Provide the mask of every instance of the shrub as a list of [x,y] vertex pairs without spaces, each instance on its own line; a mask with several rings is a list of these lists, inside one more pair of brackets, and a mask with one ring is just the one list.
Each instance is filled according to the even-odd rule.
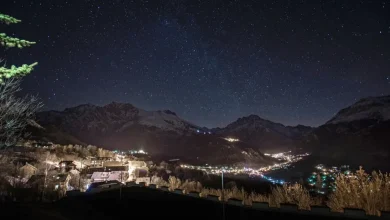
[[174,191],[172,190],[179,189],[181,185],[181,181],[180,179],[173,176],[170,176],[168,180],[169,186],[168,185],[169,189],[169,190]]
[[230,189],[226,189],[222,192],[224,192],[224,200],[226,201],[231,198],[242,200],[246,205],[252,205],[252,201],[248,194],[244,189],[244,188],[239,189],[235,186],[234,186]]
[[254,202],[268,202],[268,203],[270,202],[269,197],[270,196],[254,193],[256,192],[253,192],[249,195],[253,203]]
[[202,188],[203,188],[200,182],[194,181],[185,180],[187,181],[183,182],[181,186],[180,185],[180,189],[183,189],[184,191],[184,193],[188,194],[190,192],[201,192]]
[[207,197],[208,195],[219,196],[217,197],[221,198],[222,193],[220,189],[207,188],[203,188],[201,191],[200,196],[203,197]]
[[270,206],[276,207],[280,207],[280,204],[283,203],[295,204],[297,205],[299,209],[306,210],[310,210],[310,205],[315,205],[313,204],[318,203],[318,199],[313,199],[310,195],[307,189],[306,189],[301,185],[297,183],[296,184],[290,185],[284,184],[283,186],[279,186],[272,189],[272,191],[269,197],[269,200]]
[[340,174],[335,180],[336,191],[331,194],[328,199],[327,204],[331,209],[333,211],[342,212],[344,208],[356,208],[365,210],[367,215],[375,215],[380,216],[380,211],[390,211],[390,175],[374,172],[373,171],[371,176],[367,174],[360,166],[359,170],[351,175]]
[[[390,211],[390,175],[381,173],[373,172],[371,176],[361,168],[351,175],[340,174],[336,179],[335,183],[336,189],[327,199],[326,204],[333,211],[342,212],[344,208],[354,208],[366,210],[366,214],[380,216],[380,211]],[[321,197],[312,197],[307,190],[301,184],[297,184],[278,186],[273,188],[270,194],[266,195],[258,194],[254,192],[248,193],[243,188],[239,189],[235,186],[229,189],[220,190],[222,189],[203,188],[199,182],[187,180],[183,182],[178,178],[170,176],[168,182],[160,179],[158,185],[164,185],[168,186],[170,190],[178,189],[183,189],[185,193],[193,191],[200,192],[200,197],[206,197],[210,195],[218,196],[220,200],[226,201],[231,198],[242,200],[247,205],[251,205],[253,201],[260,202],[268,202],[271,207],[280,207],[280,204],[285,203],[296,204],[300,210],[310,210],[310,206],[315,205],[323,205],[325,200]]]

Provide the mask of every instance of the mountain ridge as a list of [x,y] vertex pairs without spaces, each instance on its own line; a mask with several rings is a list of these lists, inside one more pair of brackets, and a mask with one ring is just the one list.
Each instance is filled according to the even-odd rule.
[[104,147],[111,149],[137,149],[141,148],[149,152],[159,154],[169,154],[173,156],[184,157],[191,157],[197,160],[211,164],[213,163],[224,164],[229,163],[250,165],[254,166],[260,164],[272,164],[274,160],[265,156],[261,152],[249,145],[243,142],[237,143],[232,143],[213,134],[204,128],[182,119],[174,112],[170,110],[147,111],[142,109],[137,108],[131,104],[113,102],[103,106],[97,106],[89,104],[81,105],[71,108],[67,108],[63,111],[46,111],[37,113],[37,122],[46,129],[43,131],[34,133],[36,137],[44,135],[47,140],[53,138],[57,134],[62,137],[56,139],[65,142],[67,137],[72,140]]
[[[197,133],[212,133],[221,136],[236,136],[243,141],[247,142],[262,151],[272,152],[272,148],[277,151],[290,149],[291,143],[295,142],[311,129],[312,127],[300,125],[296,126],[285,126],[280,123],[276,123],[253,114],[242,117],[222,128],[211,128],[202,127],[181,118],[174,112],[170,110],[165,110],[149,111],[138,108],[129,103],[124,103],[112,102],[102,106],[87,104],[82,104],[71,108],[67,108],[63,111],[50,110],[37,113],[38,121],[44,126],[56,124],[64,132],[71,133],[77,137],[81,130],[93,131],[93,134],[100,135],[106,131],[113,130],[120,132],[125,131],[128,127],[132,127],[136,125],[141,125],[176,133],[180,135],[191,135]],[[280,139],[276,145],[264,144],[259,145],[258,141],[274,142]],[[253,140],[252,135],[261,136],[260,139]],[[72,115],[64,120],[60,119],[67,115]],[[249,133],[240,131],[248,130]]]
[[390,95],[386,96],[370,97],[363,98],[351,105],[347,107],[342,109],[333,117],[328,121],[324,124],[336,124],[341,122],[345,122],[363,119],[369,119],[367,118],[373,119],[387,121],[385,120],[390,120]]
[[[211,145],[215,154],[224,154],[225,159],[229,157],[222,149],[235,149],[231,153],[236,156],[237,161],[247,160],[237,154],[241,154],[241,145],[245,145],[244,149],[253,149],[261,154],[261,152],[271,153],[297,149],[306,149],[318,155],[325,160],[329,159],[354,164],[360,163],[367,164],[379,164],[390,157],[390,151],[388,147],[390,130],[390,96],[381,96],[363,98],[341,110],[322,126],[312,127],[302,125],[288,126],[265,119],[253,114],[239,118],[222,128],[208,128],[198,126],[179,117],[175,112],[168,110],[146,111],[128,103],[121,103],[113,102],[103,106],[98,106],[90,104],[79,105],[72,108],[67,108],[63,111],[48,111],[37,113],[38,123],[49,130],[54,130],[57,134],[74,136],[73,140],[79,139],[81,142],[107,146],[127,148],[130,142],[137,146],[143,146],[157,152],[183,155],[194,154],[191,156],[205,154]],[[239,138],[240,142],[232,143],[220,141],[227,137]],[[354,152],[352,158],[350,152]]]
[[296,126],[286,126],[280,123],[276,123],[266,119],[261,118],[257,115],[252,114],[246,117],[242,117],[222,128],[214,129],[212,131],[218,134],[228,136],[233,136],[245,141],[255,146],[260,150],[273,153],[273,152],[277,152],[290,150],[295,148],[299,144],[299,140],[305,135],[313,129],[312,127],[300,125]]

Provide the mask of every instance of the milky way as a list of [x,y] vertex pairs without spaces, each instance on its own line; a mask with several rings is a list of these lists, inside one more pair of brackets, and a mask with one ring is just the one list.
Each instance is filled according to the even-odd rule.
[[0,11],[21,19],[23,23],[6,27],[1,25],[1,30],[9,34],[37,42],[36,46],[21,50],[14,49],[6,51],[7,63],[20,64],[38,61],[39,65],[32,74],[26,77],[23,84],[24,92],[39,94],[47,109],[61,109],[85,103],[104,105],[113,101],[126,102],[147,110],[170,109],[182,117],[197,124],[210,127],[223,126],[240,117],[252,114],[274,121],[290,125],[302,124],[316,126],[326,122],[339,110],[364,97],[390,94],[390,1],[299,1],[295,0],[265,1],[230,1],[224,0],[172,1],[78,0],[56,1],[50,0],[16,1],[2,0]]

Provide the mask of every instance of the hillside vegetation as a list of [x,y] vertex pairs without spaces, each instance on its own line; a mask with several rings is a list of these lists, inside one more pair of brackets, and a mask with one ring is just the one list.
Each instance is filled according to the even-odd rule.
[[272,189],[271,193],[267,194],[260,194],[253,192],[248,192],[235,186],[223,190],[219,189],[204,188],[200,182],[187,180],[183,181],[173,176],[169,177],[168,182],[158,178],[154,183],[160,186],[167,186],[172,191],[176,189],[182,189],[185,194],[192,192],[198,192],[202,198],[211,195],[218,196],[220,200],[226,201],[231,198],[242,200],[245,205],[252,205],[252,202],[268,202],[271,207],[280,207],[280,204],[286,203],[291,204],[296,204],[300,210],[310,210],[310,206],[317,205],[325,205],[335,212],[342,212],[344,208],[355,208],[365,210],[367,215],[373,215],[380,216],[382,211],[390,211],[390,175],[381,173],[374,172],[370,175],[361,168],[354,173],[352,178],[344,174],[340,174],[335,181],[336,190],[327,197],[312,196],[307,189],[298,183],[290,185],[277,186]]

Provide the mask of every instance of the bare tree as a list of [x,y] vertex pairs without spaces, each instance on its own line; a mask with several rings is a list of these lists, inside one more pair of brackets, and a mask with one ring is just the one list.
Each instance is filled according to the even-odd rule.
[[42,107],[42,103],[38,101],[37,97],[27,95],[23,97],[18,97],[17,94],[21,89],[20,85],[22,80],[19,78],[12,78],[7,80],[2,84],[0,84],[0,148],[2,148],[14,145],[14,144],[24,136],[25,129],[29,122],[33,120],[34,115],[36,111]]
[[[0,83],[0,148],[2,148],[14,145],[19,140],[20,140],[26,127],[28,122],[32,119],[34,114],[42,105],[35,96],[26,96],[21,98],[16,95],[21,89],[20,85],[21,81],[20,78],[30,73],[38,63],[36,62],[30,65],[24,64],[21,66],[17,67],[13,65],[9,68],[6,67],[5,62],[5,57],[0,57]],[[31,46],[36,43],[8,36],[4,33],[0,33],[0,46],[5,49],[12,48],[22,48]],[[16,18],[0,13],[0,23],[6,25],[18,23],[22,21]]]
[[44,195],[46,188],[48,184],[47,183],[48,177],[47,179],[48,174],[51,169],[53,165],[52,161],[53,163],[54,158],[56,158],[55,155],[50,154],[50,152],[46,152],[46,158],[44,162],[45,163],[44,174],[44,178],[42,194],[42,202],[44,198]]

